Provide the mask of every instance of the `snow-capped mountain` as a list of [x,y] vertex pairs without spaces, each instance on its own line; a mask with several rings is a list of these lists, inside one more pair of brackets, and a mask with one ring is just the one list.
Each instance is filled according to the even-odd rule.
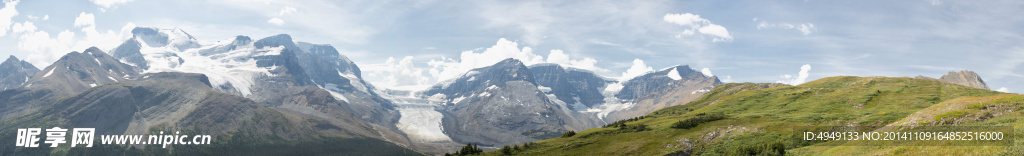
[[605,111],[599,116],[607,122],[610,122],[645,115],[653,111],[670,106],[681,105],[694,100],[712,89],[715,86],[723,84],[716,76],[709,76],[702,73],[691,68],[687,65],[679,65],[648,73],[631,79],[621,83],[622,87],[621,90],[614,94],[614,98],[628,107],[621,107],[613,109],[615,111]]
[[11,88],[15,88],[23,84],[28,81],[30,77],[39,72],[40,70],[31,64],[25,61],[19,59],[12,55],[6,60],[2,63],[0,63],[0,90],[5,90]]
[[[565,67],[555,64],[538,64],[527,67],[517,59],[507,59],[493,65],[472,70],[457,78],[442,82],[418,94],[425,101],[436,103],[435,110],[443,115],[443,130],[452,140],[462,143],[479,143],[483,145],[497,146],[514,144],[558,136],[563,131],[588,129],[619,120],[639,116],[664,107],[684,104],[695,99],[715,86],[721,84],[717,77],[705,75],[684,65],[671,67],[640,76],[621,82],[606,78],[586,70]],[[622,88],[609,88],[618,86]]]
[[[200,41],[179,29],[134,28],[132,37],[111,51],[112,56],[94,47],[81,52],[72,52],[36,74],[17,89],[0,91],[0,114],[6,120],[43,111],[67,112],[42,120],[59,119],[66,124],[104,129],[104,134],[144,134],[157,125],[188,129],[198,129],[215,134],[242,132],[257,138],[269,137],[289,140],[300,139],[327,139],[338,137],[342,140],[355,139],[378,147],[401,145],[393,149],[416,148],[396,125],[399,115],[390,101],[380,97],[374,87],[361,80],[359,68],[329,45],[319,45],[294,41],[286,34],[272,36],[255,41],[243,35],[216,42]],[[283,125],[269,128],[265,125]]]
[[179,29],[140,28],[133,29],[133,36],[111,52],[117,59],[142,69],[142,73],[176,72],[189,73],[197,73],[206,75],[214,89],[222,92],[245,97],[265,106],[287,110],[297,114],[316,116],[335,123],[351,123],[353,119],[368,123],[379,138],[385,138],[399,144],[408,145],[408,139],[395,125],[400,115],[390,101],[379,96],[375,88],[361,79],[359,67],[342,55],[332,46],[293,41],[290,35],[284,34],[276,35],[256,40],[246,36],[238,36],[215,42],[200,41]]
[[557,136],[568,130],[580,130],[601,125],[596,119],[555,104],[539,89],[535,76],[523,63],[515,59],[506,59],[491,66],[474,69],[460,77],[434,86],[423,92],[424,96],[446,104],[439,109],[444,116],[443,130],[454,140],[460,142],[472,142],[492,146],[519,144]]
[[551,99],[567,105],[572,109],[578,111],[582,111],[589,107],[600,105],[605,103],[605,98],[602,94],[604,88],[610,83],[614,83],[615,81],[598,75],[590,71],[568,67],[570,68],[566,68],[556,64],[537,64],[529,67],[531,71],[534,75],[538,85],[542,92],[556,97]]
[[139,69],[135,67],[122,63],[96,47],[91,47],[82,52],[71,52],[63,56],[57,61],[36,74],[22,86],[26,88],[43,87],[54,88],[62,94],[73,94],[81,92],[93,87],[122,81],[140,75]]

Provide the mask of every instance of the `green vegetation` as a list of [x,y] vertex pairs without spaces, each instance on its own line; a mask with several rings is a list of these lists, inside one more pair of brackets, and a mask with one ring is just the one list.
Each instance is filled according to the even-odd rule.
[[687,129],[695,127],[697,127],[699,124],[714,121],[721,120],[726,118],[726,116],[722,114],[718,114],[706,115],[703,113],[697,115],[698,117],[691,118],[681,121],[676,122],[672,124],[671,128],[680,129]]
[[[936,124],[938,118],[957,118],[946,124],[969,125],[995,125],[1023,127],[1024,113],[1017,113],[1024,109],[1024,97],[1020,96],[921,79],[903,78],[841,76],[824,78],[796,86],[760,83],[731,83],[718,86],[695,101],[658,110],[644,116],[614,122],[603,127],[575,132],[576,136],[553,138],[536,142],[517,150],[486,152],[485,155],[727,155],[846,155],[921,155],[915,152],[922,147],[887,146],[883,149],[876,146],[811,146],[816,144],[833,143],[822,141],[804,141],[799,133],[809,131],[817,126],[851,126],[877,128],[889,125],[920,124]],[[971,152],[968,148],[958,148],[969,152],[927,153],[923,155],[976,155],[986,152],[1005,153],[1024,152],[1024,143],[1016,142],[1016,146],[1009,148],[987,146]],[[877,150],[882,149],[898,151],[890,148],[900,148],[903,153]],[[922,149],[942,149],[944,146],[930,146]]]
[[576,135],[576,132],[574,131],[569,131],[565,133],[560,137],[571,137]]
[[[484,152],[483,151],[483,150],[479,148],[478,147],[477,145],[473,144],[469,143],[471,144],[468,144],[454,154],[448,153],[445,154],[445,156],[457,156],[474,155],[478,155]],[[507,145],[506,148],[508,147]]]

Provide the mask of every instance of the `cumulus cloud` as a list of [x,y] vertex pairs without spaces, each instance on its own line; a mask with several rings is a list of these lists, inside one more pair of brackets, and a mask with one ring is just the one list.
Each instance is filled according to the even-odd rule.
[[110,8],[116,5],[123,4],[133,1],[134,0],[90,0],[91,2],[104,8]]
[[394,57],[390,57],[386,60],[383,69],[376,72],[374,74],[378,75],[379,80],[373,84],[385,88],[403,90],[420,90],[425,89],[431,85],[430,78],[424,75],[425,71],[423,68],[418,68],[414,65],[413,56],[407,56],[398,61]]
[[713,42],[726,41],[724,42],[732,41],[733,38],[726,28],[720,25],[714,24],[709,20],[702,18],[698,15],[687,13],[683,14],[666,14],[663,18],[664,21],[682,26],[687,28],[677,37],[694,35],[697,33],[713,37]]
[[82,34],[81,36],[70,30],[65,30],[59,33],[54,38],[49,32],[38,30],[33,22],[27,21],[15,24],[12,27],[14,34],[18,35],[18,49],[22,51],[30,53],[26,60],[31,63],[37,66],[44,67],[55,61],[67,53],[76,50],[80,51],[93,46],[97,47],[103,50],[109,50],[115,47],[130,36],[130,32],[132,28],[137,27],[132,23],[128,23],[118,31],[111,30],[103,31],[96,30],[95,21],[95,17],[93,14],[81,12],[72,25],[76,28],[81,28],[76,32]]
[[3,8],[0,8],[0,36],[6,36],[7,32],[11,27],[11,26],[14,22],[12,20],[13,17],[19,14],[15,7],[20,2],[17,0],[9,1],[5,0],[4,3],[5,4]]
[[787,74],[780,77],[784,80],[779,80],[775,82],[777,83],[782,83],[792,85],[798,85],[804,83],[809,75],[808,73],[811,69],[811,65],[807,64],[806,64],[802,66],[800,71],[796,77]]
[[281,16],[288,15],[296,12],[298,10],[295,8],[290,6],[286,6],[280,10],[278,15]]
[[757,28],[758,30],[767,29],[775,29],[796,30],[800,32],[800,33],[804,35],[808,35],[812,33],[817,30],[813,23],[809,23],[793,24],[784,22],[780,23],[770,23],[766,21],[758,19],[759,18],[754,18],[753,21],[758,22],[756,21],[761,21],[757,24]]
[[576,60],[570,59],[569,55],[565,54],[564,51],[555,49],[557,50],[551,50],[545,63],[551,63],[558,64],[563,66],[576,68],[594,71],[601,72],[605,72],[609,70],[597,67],[596,68],[597,60],[590,58],[584,58]]
[[501,38],[494,46],[485,49],[483,52],[477,53],[473,51],[463,51],[458,59],[442,57],[443,58],[429,61],[428,63],[433,69],[430,70],[430,74],[440,80],[446,80],[456,78],[472,69],[488,66],[508,58],[514,58],[520,60],[525,64],[530,65],[543,62],[542,56],[534,54],[532,48],[528,47],[519,48],[518,43]]
[[76,18],[74,24],[75,27],[84,27],[95,26],[95,17],[93,14],[89,13],[82,12]]
[[714,76],[711,72],[709,68],[702,68],[701,71],[701,73],[708,77]]
[[474,52],[478,50],[463,51],[458,59],[441,57],[443,58],[429,61],[428,64],[432,69],[428,72],[438,80],[446,80],[456,78],[473,69],[492,65],[502,60],[509,58],[514,58],[519,60],[526,65],[531,65],[541,63],[555,63],[563,66],[598,71],[606,71],[608,70],[596,67],[597,60],[590,58],[576,59],[572,59],[561,50],[552,50],[547,60],[542,56],[533,53],[533,49],[529,47],[525,47],[519,48],[519,43],[502,38],[495,44],[491,47],[485,49],[481,52]]
[[654,72],[653,68],[646,65],[643,60],[639,59],[634,59],[633,61],[633,65],[628,69],[624,72],[623,72],[621,77],[619,78],[620,82],[623,82],[627,80],[631,79],[635,77],[640,76],[649,72]]
[[267,22],[271,24],[279,25],[283,25],[284,23],[285,22],[281,19],[276,17],[269,19]]
[[533,49],[529,47],[520,47],[518,42],[510,41],[501,37],[492,47],[482,49],[463,51],[458,58],[452,58],[442,57],[439,59],[433,59],[426,62],[429,67],[423,68],[416,67],[413,61],[414,57],[408,56],[400,60],[389,58],[384,64],[370,65],[365,70],[370,76],[376,79],[368,79],[378,86],[386,88],[404,90],[412,90],[425,88],[424,85],[432,85],[437,82],[456,78],[473,69],[489,66],[508,58],[518,59],[527,66],[542,63],[551,63],[558,64],[564,67],[569,67],[595,71],[609,71],[596,66],[597,60],[590,58],[575,59],[571,56],[562,50],[551,50],[547,58],[541,55],[535,54]]
[[1008,88],[1004,87],[999,87],[1001,88],[994,90],[997,91],[1007,93],[1009,93],[1010,92]]

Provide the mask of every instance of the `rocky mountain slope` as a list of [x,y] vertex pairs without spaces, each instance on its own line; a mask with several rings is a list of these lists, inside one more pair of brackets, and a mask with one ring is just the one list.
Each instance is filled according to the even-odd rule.
[[40,71],[40,70],[31,64],[22,60],[20,60],[14,56],[9,56],[9,58],[2,63],[0,63],[0,90],[4,90],[18,87],[25,83],[32,76]]
[[[97,135],[121,134],[131,135],[155,134],[159,131],[182,131],[186,133],[210,135],[214,137],[216,144],[210,145],[175,145],[166,150],[158,145],[137,145],[132,148],[124,148],[117,145],[96,145],[96,147],[67,151],[68,154],[82,154],[100,151],[105,152],[148,154],[208,154],[228,152],[258,155],[287,154],[345,153],[347,152],[409,155],[417,153],[379,139],[367,138],[367,134],[373,134],[371,127],[360,122],[339,123],[311,116],[295,116],[282,110],[266,107],[246,98],[216,91],[211,86],[208,78],[200,74],[176,73],[150,73],[115,83],[94,87],[78,94],[57,100],[53,103],[42,105],[35,111],[23,116],[5,120],[0,125],[5,139],[13,139],[14,128],[35,127],[63,127],[96,128]],[[343,142],[352,141],[391,151],[380,151],[347,147],[290,147],[296,144],[315,144],[325,140]],[[5,147],[0,148],[0,153],[13,154],[30,154],[40,152],[48,153],[51,148],[23,148],[4,143]],[[49,88],[24,88],[0,93],[0,97],[8,98],[9,93],[25,90],[45,90]],[[245,148],[250,150],[241,151],[231,150]],[[276,142],[271,140],[279,140],[287,142]]]
[[681,65],[650,73],[636,77],[623,83],[623,88],[614,96],[623,101],[627,101],[633,104],[633,106],[622,110],[615,111],[603,116],[604,121],[611,122],[634,117],[641,116],[662,108],[683,104],[696,99],[716,86],[723,84],[716,76],[708,76],[685,65]]
[[[924,151],[918,146],[837,146],[831,145],[813,146],[830,142],[801,141],[800,136],[810,126],[845,126],[878,127],[908,122],[912,124],[929,123],[952,124],[958,122],[937,122],[942,120],[963,121],[968,124],[976,121],[980,125],[1021,125],[1016,118],[1023,118],[1019,113],[1008,113],[1020,108],[1012,105],[1019,102],[1020,98],[993,100],[1007,97],[976,99],[991,96],[1008,96],[1003,93],[941,82],[937,80],[903,78],[842,76],[824,78],[796,86],[780,84],[734,83],[719,85],[696,100],[683,105],[670,106],[650,113],[640,118],[621,121],[599,128],[578,132],[574,135],[544,140],[520,146],[519,150],[508,150],[511,154],[562,155],[766,155],[778,154],[817,155],[823,152],[836,155],[899,155],[914,151],[942,155],[948,154],[1013,153],[1015,149],[1023,149],[1018,142],[1008,148],[976,148],[972,146],[926,146]],[[498,150],[484,155],[501,155]],[[953,106],[948,103],[966,103]],[[984,112],[991,112],[989,117]]]
[[434,86],[422,93],[445,102],[440,111],[444,114],[444,131],[454,140],[458,142],[471,142],[489,146],[496,146],[534,141],[539,139],[548,138],[570,130],[578,130],[599,125],[598,121],[579,114],[567,108],[556,105],[539,89],[534,74],[521,61],[514,59],[506,59],[491,66],[475,69],[459,78]]
[[614,80],[608,79],[600,76],[590,71],[572,68],[565,68],[556,64],[539,64],[528,67],[533,74],[538,86],[545,94],[550,94],[554,96],[553,100],[559,103],[563,103],[573,110],[578,111],[584,111],[588,108],[605,103],[605,98],[602,93],[607,84],[615,82]]
[[[716,85],[722,84],[716,77],[705,75],[686,66],[671,67],[660,71],[652,72],[621,83],[581,69],[568,68],[555,64],[538,64],[527,67],[521,62],[515,59],[507,59],[493,65],[472,70],[457,78],[443,82],[419,93],[422,98],[437,102],[436,109],[443,117],[443,130],[453,141],[461,143],[477,143],[484,146],[497,146],[514,144],[555,137],[563,132],[594,128],[617,120],[636,117],[664,107],[684,104],[702,95]],[[622,85],[622,89],[609,89],[613,84]]]
[[[136,28],[132,31],[134,36],[110,52],[111,56],[95,48],[70,53],[34,76],[18,89],[0,92],[0,99],[7,99],[0,106],[4,121],[21,121],[42,111],[53,111],[56,104],[74,106],[68,111],[86,114],[64,114],[89,119],[84,121],[60,119],[58,123],[74,126],[96,126],[111,134],[124,134],[145,133],[154,126],[178,125],[184,127],[200,125],[185,124],[195,121],[224,122],[238,118],[242,125],[230,125],[208,129],[220,135],[236,133],[235,128],[249,126],[260,133],[253,133],[254,137],[266,139],[314,139],[309,141],[340,141],[363,140],[369,145],[399,149],[416,148],[396,126],[399,116],[391,102],[378,96],[373,86],[362,82],[358,67],[330,46],[295,42],[287,35],[277,35],[254,41],[244,35],[217,42],[199,41],[179,29]],[[265,115],[285,117],[263,126],[247,125],[261,123],[249,120],[250,111],[270,113]],[[235,111],[242,111],[241,116],[219,116],[215,119],[189,119],[187,114],[197,112],[229,115]],[[228,109],[214,108],[206,111],[202,101],[239,101],[230,105]],[[161,77],[202,77],[199,81],[156,80]],[[278,129],[267,125],[292,125],[294,129]],[[189,73],[198,73],[191,76],[166,76]],[[263,133],[282,130],[287,133]],[[295,144],[271,144],[267,146],[289,145]],[[192,87],[183,89],[174,85]],[[253,106],[244,103],[258,104]]]
[[976,88],[990,90],[989,86],[984,82],[978,74],[972,71],[967,70],[963,70],[959,72],[950,71],[948,74],[942,76],[938,79],[922,76],[918,76],[914,78],[927,79],[932,79],[937,80],[941,82],[960,85]]
[[[292,41],[291,36],[284,34],[254,40],[246,36],[239,36],[211,43],[200,41],[179,29],[140,28],[133,29],[133,37],[110,52],[118,59],[143,69],[142,73],[172,72],[199,73],[209,76],[213,88],[222,92],[245,97],[265,106],[297,114],[316,116],[335,122],[344,122],[349,115],[355,116],[357,120],[368,122],[377,134],[373,134],[380,138],[384,138],[409,147],[409,140],[395,125],[400,115],[391,102],[378,96],[374,87],[362,80],[359,68],[330,45],[323,45]],[[328,99],[336,99],[327,105],[338,105],[329,107],[319,106],[324,104],[310,104],[311,99]],[[320,97],[309,97],[308,93]]]

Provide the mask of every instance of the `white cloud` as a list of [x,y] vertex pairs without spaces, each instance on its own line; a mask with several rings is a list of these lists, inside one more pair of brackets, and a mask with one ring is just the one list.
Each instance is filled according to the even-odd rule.
[[93,14],[89,13],[81,12],[75,19],[74,26],[77,27],[84,27],[95,26],[95,17]]
[[800,73],[799,71],[797,78],[787,74],[780,77],[784,79],[776,81],[776,83],[782,83],[792,85],[798,85],[804,83],[809,75],[809,71],[811,70],[811,66],[808,64],[806,64],[801,67]]
[[22,34],[19,36],[18,49],[30,53],[26,60],[38,67],[45,67],[58,59],[66,53],[72,50],[66,45],[69,43],[63,43],[55,39],[50,38],[49,32],[41,31],[35,31]]
[[277,25],[283,25],[284,23],[284,21],[282,19],[275,17],[267,21],[269,23]]
[[489,66],[508,58],[514,58],[519,60],[525,64],[530,65],[544,62],[543,57],[533,53],[531,47],[524,47],[520,49],[517,42],[509,41],[501,37],[494,46],[487,48],[482,52],[476,53],[473,51],[463,51],[458,60],[443,57],[439,60],[432,60],[427,63],[432,67],[430,74],[438,80],[446,80],[455,78],[475,68]]
[[527,44],[536,45],[547,37],[549,28],[559,20],[550,12],[556,10],[547,9],[542,0],[537,2],[515,3],[489,4],[481,6],[483,11],[479,15],[489,22],[484,27],[489,27],[510,26],[519,29],[523,31],[522,38]]
[[597,60],[589,57],[577,60],[572,60],[569,55],[565,54],[563,50],[551,50],[548,56],[546,63],[552,63],[559,64],[563,66],[576,68],[594,71],[599,72],[605,72],[609,70],[607,70],[596,66]]
[[817,30],[813,23],[792,24],[784,22],[780,23],[769,23],[766,21],[761,20],[755,17],[753,21],[760,21],[757,26],[758,31],[759,30],[766,29],[775,29],[796,30],[800,32],[800,33],[804,35],[808,35],[812,33]]
[[683,14],[666,14],[663,18],[664,21],[682,26],[687,27],[687,29],[677,37],[694,35],[696,31],[697,32],[714,37],[713,40],[715,42],[727,42],[732,41],[733,38],[726,28],[720,25],[714,24],[709,20],[702,18],[698,15],[687,13]]
[[[493,46],[487,48],[467,51],[463,51],[458,58],[452,58],[442,57],[439,59],[433,59],[427,62],[429,68],[417,68],[414,64],[412,55],[399,60],[389,57],[384,64],[367,65],[364,69],[371,79],[367,79],[380,87],[403,90],[413,90],[422,89],[439,81],[453,79],[458,77],[473,69],[489,66],[506,59],[511,58],[518,59],[527,66],[542,63],[551,63],[558,64],[564,67],[569,67],[595,71],[609,71],[596,66],[597,60],[590,58],[575,59],[561,50],[551,50],[547,59],[540,55],[534,54],[532,48],[528,47],[520,47],[518,42],[510,41],[501,37]],[[649,71],[651,67],[647,67]]]
[[278,15],[281,16],[288,15],[296,12],[298,10],[295,8],[290,6],[286,6],[280,10]]
[[93,3],[102,7],[104,7],[100,9],[106,8],[110,8],[114,6],[120,4],[124,4],[132,1],[134,0],[89,0]]
[[34,32],[37,28],[32,22],[26,21],[22,23],[14,23],[11,27],[12,32],[15,34],[23,33],[28,32]]
[[4,8],[0,9],[0,36],[5,36],[10,28],[13,22],[11,19],[15,16],[19,14],[15,7],[20,2],[17,0],[11,1],[5,0],[4,3]]
[[714,76],[711,72],[709,68],[702,68],[701,71],[701,73],[708,77]]
[[994,90],[997,91],[1007,93],[1009,93],[1010,92],[1008,88],[1004,87],[999,87],[1001,88]]
[[634,59],[633,64],[630,68],[625,71],[627,72],[623,72],[621,77],[619,77],[620,82],[623,82],[627,80],[631,79],[635,77],[640,76],[649,72],[654,72],[653,68],[646,65],[643,60],[639,59]]
[[732,82],[731,77],[732,76],[726,75],[724,79],[721,79],[721,82],[726,82],[724,83]]
[[564,54],[565,53],[561,50],[552,50],[549,54],[547,60],[547,62],[552,63],[567,64],[570,62],[569,57],[568,55]]
[[41,19],[44,21],[48,20],[49,18],[49,16],[47,15],[43,15],[45,16]]
[[374,85],[385,88],[403,90],[420,90],[425,89],[431,85],[429,77],[425,75],[424,69],[415,67],[413,62],[414,56],[407,56],[398,61],[393,57],[389,57],[384,64],[384,69],[373,74],[380,74],[379,80]]
[[75,19],[73,26],[79,28],[82,35],[77,35],[75,31],[65,30],[57,34],[56,38],[52,38],[49,32],[38,30],[32,22],[27,21],[20,23],[16,23],[12,28],[14,33],[19,35],[18,40],[18,49],[22,51],[32,53],[25,59],[37,66],[44,67],[55,61],[67,53],[76,50],[80,51],[90,47],[96,47],[106,51],[114,48],[126,39],[130,37],[130,30],[136,27],[133,23],[128,23],[117,32],[110,30],[103,32],[96,30],[95,21],[95,15],[83,12]]

